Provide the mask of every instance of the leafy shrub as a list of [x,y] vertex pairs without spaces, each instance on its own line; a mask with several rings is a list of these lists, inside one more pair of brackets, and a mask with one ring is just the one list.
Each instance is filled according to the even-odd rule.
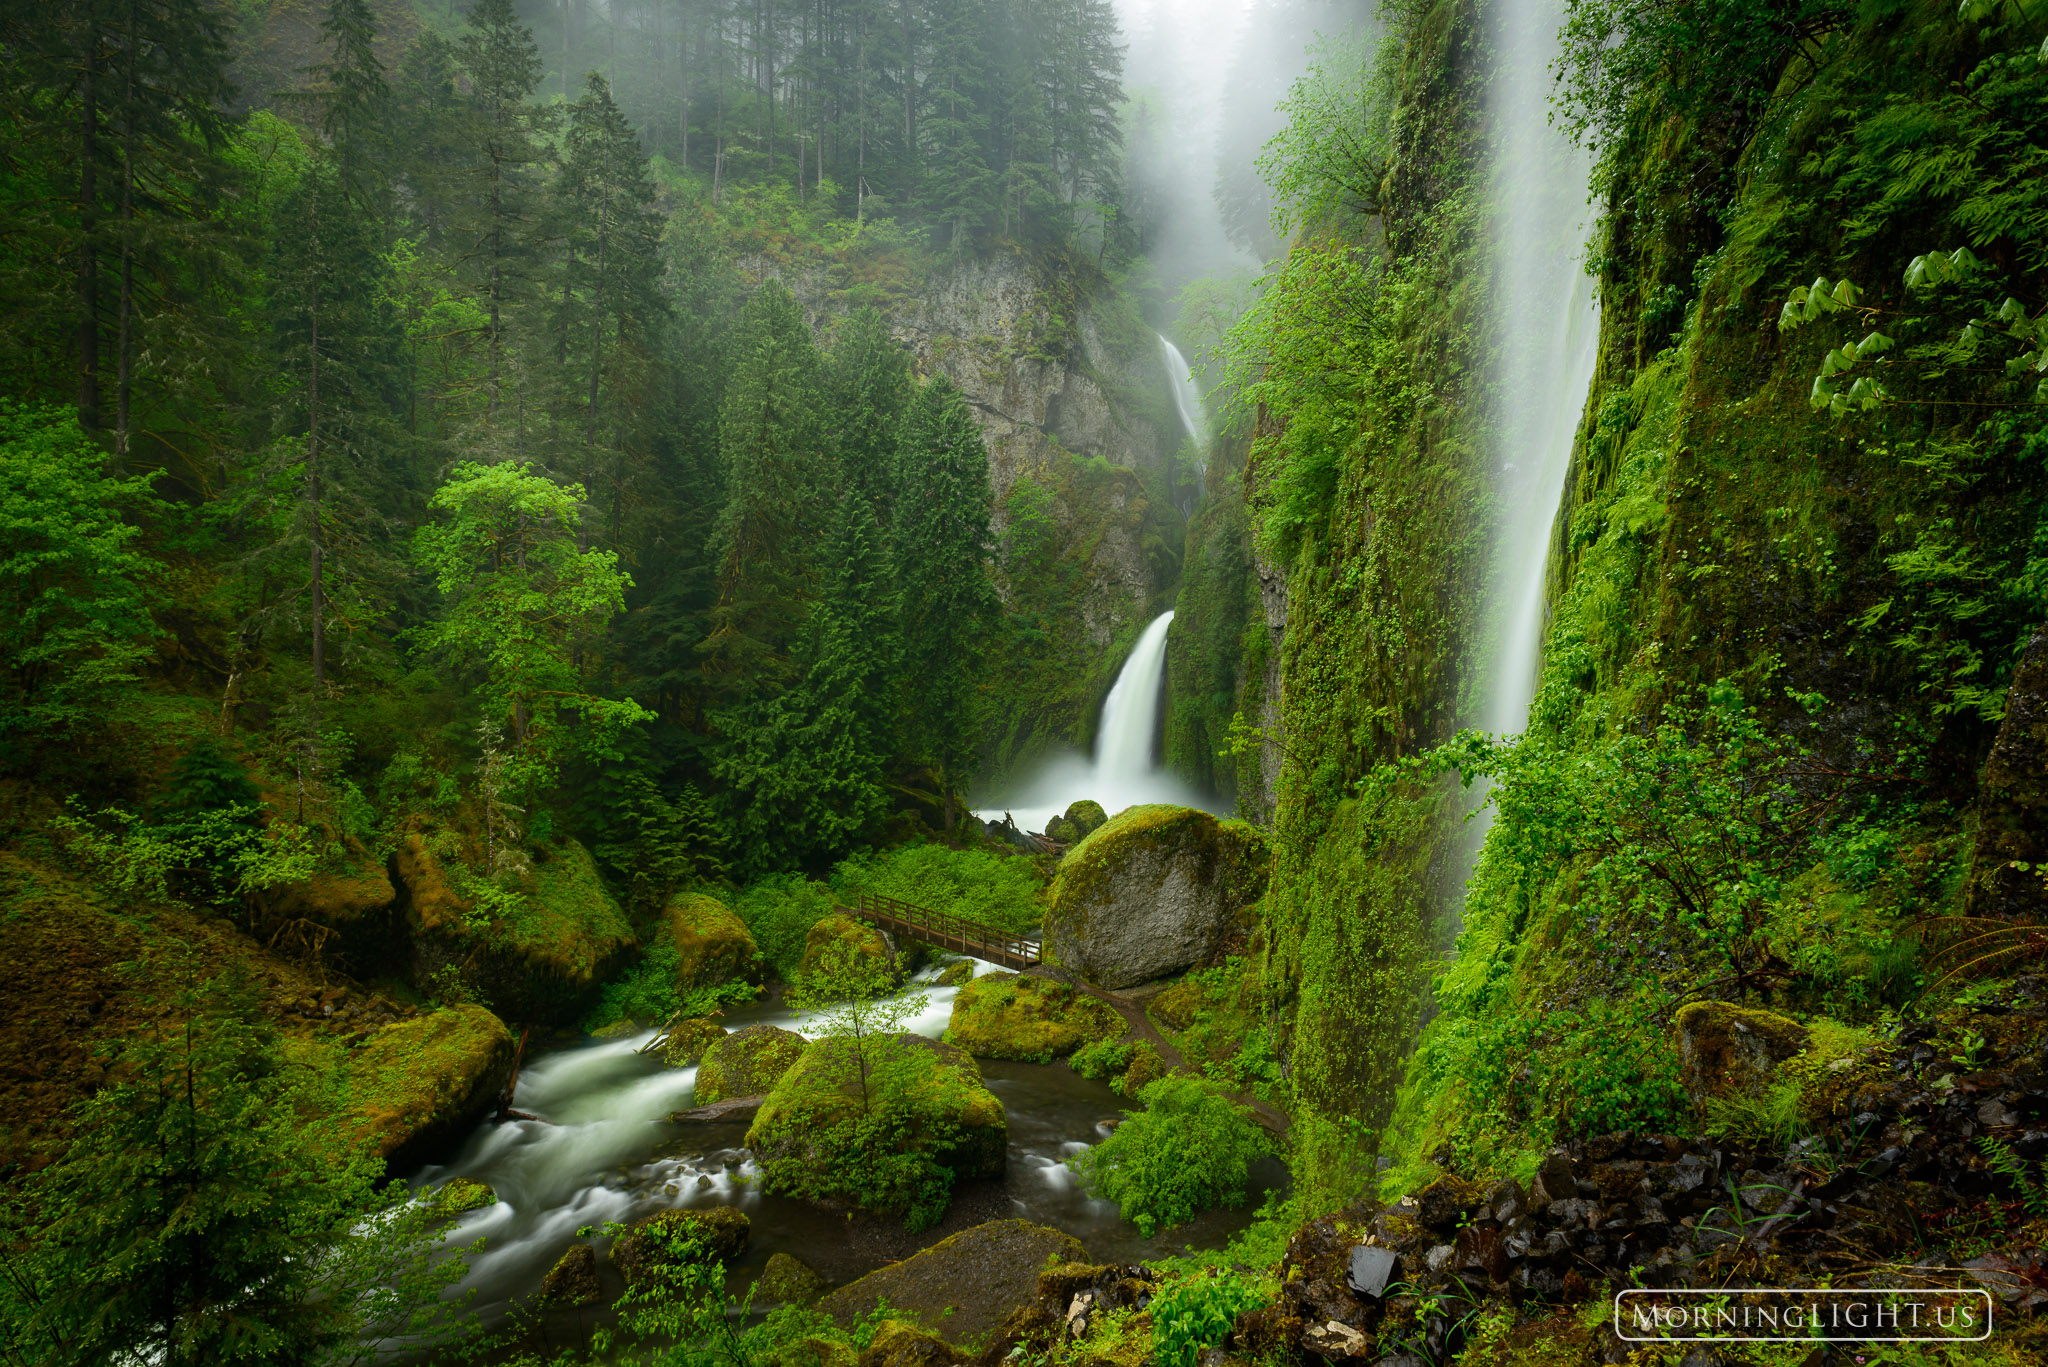
[[847,901],[862,892],[885,896],[1015,933],[1037,930],[1042,922],[1044,877],[1028,859],[1006,857],[984,850],[958,850],[919,841],[885,852],[862,852],[840,862],[833,871],[832,886]]
[[831,913],[836,902],[831,887],[792,873],[768,876],[747,886],[733,903],[733,909],[748,928],[768,965],[785,981],[793,981],[801,968],[806,936],[812,926]]
[[644,1025],[659,1025],[680,1011],[692,1017],[710,1014],[724,1006],[753,1000],[758,990],[744,982],[730,982],[683,991],[677,988],[678,950],[666,937],[658,937],[637,962],[606,984],[599,999],[579,1024],[586,1033],[593,1033],[624,1019]]
[[1153,1349],[1159,1367],[1192,1367],[1201,1349],[1221,1344],[1240,1316],[1262,1306],[1264,1299],[1253,1285],[1237,1272],[1214,1268],[1209,1274],[1168,1286],[1152,1301]]
[[1243,1203],[1251,1162],[1269,1149],[1267,1139],[1244,1111],[1209,1083],[1192,1077],[1170,1076],[1145,1085],[1138,1094],[1145,1110],[1125,1113],[1125,1120],[1105,1141],[1075,1158],[1073,1167],[1092,1194],[1118,1202],[1122,1215],[1148,1237],[1186,1222],[1202,1209]]
[[1079,1075],[1092,1081],[1104,1081],[1122,1074],[1130,1067],[1135,1048],[1133,1043],[1105,1038],[1086,1045],[1070,1056],[1069,1065]]

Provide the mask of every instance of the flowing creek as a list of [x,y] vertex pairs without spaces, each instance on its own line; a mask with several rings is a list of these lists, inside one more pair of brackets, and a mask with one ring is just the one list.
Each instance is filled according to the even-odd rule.
[[[1237,1210],[1212,1211],[1160,1240],[1144,1240],[1110,1203],[1089,1199],[1065,1161],[1101,1138],[1129,1101],[1064,1067],[984,1061],[983,1077],[1009,1113],[1008,1171],[1002,1180],[960,1184],[943,1224],[913,1237],[898,1222],[849,1218],[758,1190],[755,1167],[743,1147],[747,1122],[670,1124],[668,1114],[691,1105],[696,1071],[635,1053],[654,1033],[642,1034],[552,1050],[531,1057],[520,1073],[514,1106],[541,1119],[482,1123],[445,1163],[425,1167],[414,1180],[425,1189],[462,1176],[491,1184],[498,1204],[463,1217],[448,1240],[471,1250],[472,1268],[465,1282],[487,1327],[503,1323],[515,1300],[534,1291],[583,1228],[632,1221],[667,1207],[735,1205],[752,1220],[751,1243],[734,1270],[736,1290],[752,1282],[772,1253],[784,1251],[803,1260],[836,1286],[986,1219],[1022,1218],[1071,1232],[1100,1260],[1133,1260],[1179,1252],[1183,1246],[1218,1247],[1247,1224],[1264,1191],[1285,1182],[1284,1168],[1269,1159],[1259,1165],[1250,1200]],[[944,1033],[957,989],[914,983],[929,1002],[907,1028],[934,1038]],[[765,1001],[727,1012],[727,1028],[762,1022],[800,1030],[803,1023],[779,1003]],[[607,1291],[619,1290],[618,1278],[601,1259]]]

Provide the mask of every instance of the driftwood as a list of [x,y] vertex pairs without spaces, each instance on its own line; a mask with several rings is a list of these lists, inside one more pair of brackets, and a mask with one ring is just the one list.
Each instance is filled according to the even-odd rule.
[[668,1116],[670,1123],[711,1123],[752,1118],[766,1101],[763,1094],[728,1099],[707,1105],[674,1112]]
[[687,1007],[677,1010],[657,1031],[647,1044],[635,1051],[639,1056],[653,1052],[666,1042],[669,1034],[680,1020],[684,1018]]

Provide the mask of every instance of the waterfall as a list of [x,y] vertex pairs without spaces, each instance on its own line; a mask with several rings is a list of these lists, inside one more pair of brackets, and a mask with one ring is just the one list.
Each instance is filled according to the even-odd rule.
[[1156,751],[1168,632],[1175,615],[1170,609],[1147,624],[1123,665],[1103,705],[1092,758],[1070,753],[1053,757],[1001,799],[980,802],[975,813],[986,820],[1001,820],[1007,812],[1023,830],[1042,831],[1048,821],[1079,799],[1095,800],[1112,816],[1129,806],[1152,803],[1205,807],[1208,803],[1177,777],[1157,764]]
[[1576,431],[1586,402],[1596,357],[1599,312],[1584,264],[1594,214],[1587,203],[1592,156],[1569,143],[1550,123],[1551,65],[1563,16],[1558,0],[1505,0],[1499,50],[1506,55],[1491,88],[1495,146],[1493,198],[1496,250],[1495,320],[1504,344],[1495,380],[1498,479],[1501,513],[1495,544],[1492,639],[1494,652],[1482,725],[1497,734],[1524,731],[1538,675],[1545,621],[1545,582],[1550,546]]
[[1196,447],[1198,460],[1205,463],[1208,440],[1206,412],[1201,392],[1193,377],[1191,367],[1174,343],[1162,333],[1158,335],[1163,350],[1166,368],[1180,419],[1189,437]]

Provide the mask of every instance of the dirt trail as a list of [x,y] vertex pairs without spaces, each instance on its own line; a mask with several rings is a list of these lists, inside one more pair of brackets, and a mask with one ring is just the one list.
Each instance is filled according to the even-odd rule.
[[[1111,1005],[1129,1026],[1125,1038],[1133,1037],[1150,1043],[1173,1070],[1193,1075],[1197,1072],[1178,1048],[1168,1041],[1139,1004],[1120,994],[1075,981],[1073,987]],[[1247,1093],[1226,1091],[1227,1096],[1252,1111],[1259,1123],[1277,1136],[1286,1136],[1290,1127],[1289,1118],[1269,1104]]]

